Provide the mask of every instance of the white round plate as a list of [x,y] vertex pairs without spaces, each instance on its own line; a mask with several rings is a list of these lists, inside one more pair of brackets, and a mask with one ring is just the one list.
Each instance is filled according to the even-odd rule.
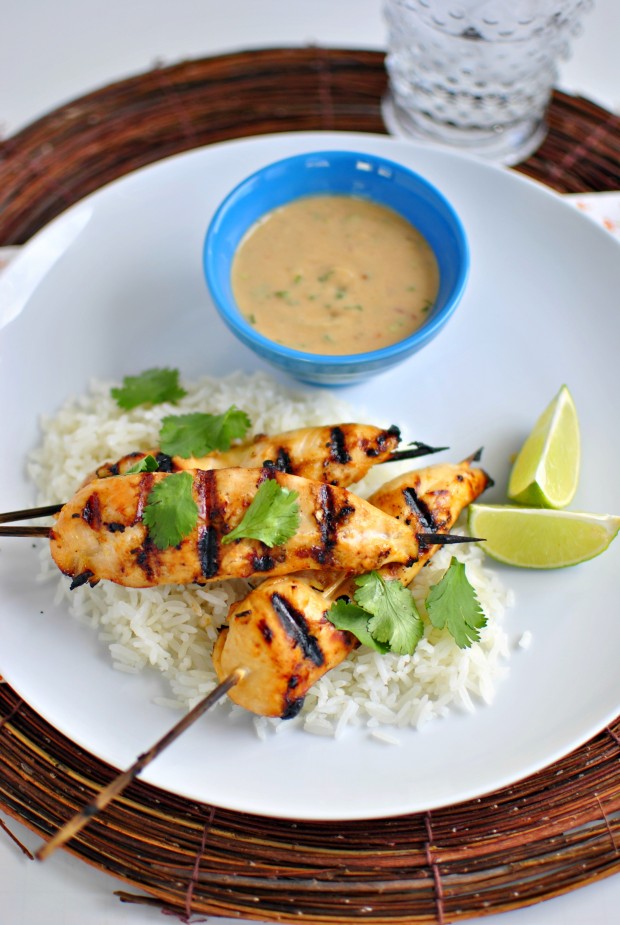
[[[0,511],[32,505],[34,493],[24,474],[24,458],[38,440],[38,417],[85,389],[90,378],[118,379],[156,365],[178,366],[185,378],[257,369],[259,362],[233,339],[216,316],[202,278],[201,249],[208,220],[224,194],[243,177],[269,161],[308,150],[343,148],[385,155],[417,170],[442,189],[463,218],[473,252],[471,278],[460,308],[439,338],[398,369],[339,394],[353,404],[404,426],[422,440],[451,447],[449,459],[460,459],[483,445],[485,466],[497,480],[488,500],[503,500],[510,459],[543,407],[564,382],[571,388],[582,422],[583,462],[579,492],[571,508],[620,514],[617,350],[620,345],[620,249],[612,238],[557,195],[515,173],[441,151],[367,134],[294,133],[230,142],[170,158],[121,179],[74,206],[34,237],[0,280],[0,421],[4,439],[0,480]],[[221,711],[209,714],[166,751],[143,775],[149,782],[199,801],[252,813],[308,819],[371,818],[431,809],[481,795],[535,772],[584,742],[614,718],[620,706],[620,621],[616,616],[620,547],[617,541],[604,555],[573,569],[541,573],[497,567],[503,581],[516,591],[516,605],[508,614],[508,631],[516,649],[493,706],[432,723],[422,731],[399,732],[401,746],[387,746],[354,729],[335,741],[295,731],[260,741],[247,716],[228,722]],[[147,674],[127,676],[112,669],[105,646],[49,599],[48,587],[36,584],[37,557],[27,540],[7,539],[0,544],[0,672],[34,709],[71,739],[117,767],[126,767],[179,717],[151,701],[162,681]],[[525,630],[532,631],[532,647],[520,650],[515,644]]]

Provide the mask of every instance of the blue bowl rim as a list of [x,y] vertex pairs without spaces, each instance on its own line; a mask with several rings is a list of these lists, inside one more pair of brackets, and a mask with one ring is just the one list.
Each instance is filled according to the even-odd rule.
[[[397,361],[401,355],[407,355],[429,342],[452,315],[461,300],[469,274],[470,264],[470,252],[468,240],[463,224],[453,205],[437,187],[416,171],[400,163],[378,155],[343,149],[332,149],[303,152],[265,164],[244,178],[227,193],[210,220],[203,245],[203,266],[206,282],[217,310],[229,327],[248,346],[255,349],[265,358],[270,358],[289,368],[296,366],[315,367],[339,369],[355,365],[384,366]],[[244,187],[251,184],[266,171],[298,162],[307,162],[308,158],[362,159],[411,176],[443,206],[452,223],[461,254],[461,263],[450,298],[439,312],[405,339],[370,352],[335,355],[304,352],[280,344],[264,336],[245,320],[236,306],[231,307],[226,300],[219,299],[213,289],[209,272],[213,234],[222,216]]]

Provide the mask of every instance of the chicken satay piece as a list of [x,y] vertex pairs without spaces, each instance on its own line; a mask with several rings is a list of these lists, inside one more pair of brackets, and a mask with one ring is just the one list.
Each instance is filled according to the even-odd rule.
[[232,700],[259,715],[292,718],[299,712],[309,689],[322,675],[345,659],[358,641],[353,636],[336,628],[326,616],[332,602],[302,578],[292,577],[267,579],[244,599],[233,605],[229,613],[229,626],[220,632],[213,651],[213,660],[219,679],[224,680],[238,664],[250,668],[249,674],[228,692]]
[[[398,476],[386,483],[369,497],[369,503],[412,528],[419,538],[423,533],[449,533],[463,511],[494,483],[483,469],[472,465],[477,457],[471,457],[457,464],[440,464],[423,468],[406,476]],[[398,579],[407,586],[440,546],[426,544],[420,539],[420,555],[415,563],[386,563],[378,569],[385,580]]]
[[203,457],[168,456],[158,449],[128,454],[117,461],[102,464],[88,480],[122,474],[149,454],[158,461],[159,471],[172,472],[184,470],[206,470],[236,467],[272,467],[279,471],[337,486],[346,487],[362,479],[374,464],[388,461],[400,443],[400,432],[396,425],[384,430],[367,424],[346,423],[338,425],[301,428],[273,436],[260,434],[250,442],[234,446],[227,451],[215,451]]
[[[325,568],[357,572],[370,570],[390,561],[413,563],[418,554],[418,544],[412,529],[346,490],[268,469],[232,469],[193,472],[192,492],[198,511],[195,527],[175,546],[159,550],[150,536],[142,517],[151,491],[160,481],[177,476],[161,473],[140,473],[99,480],[82,487],[70,502],[64,505],[50,533],[51,554],[61,571],[73,578],[72,587],[105,579],[129,587],[149,587],[162,584],[205,583],[235,577],[272,576]],[[222,539],[238,525],[264,479],[274,479],[281,487],[298,493],[300,527],[288,541],[272,548],[255,539],[240,539],[225,544]]]
[[[409,564],[397,563],[386,563],[377,570],[387,580],[400,580],[405,586],[411,582],[431,556],[439,549],[439,545],[425,545],[422,537],[424,533],[435,534],[448,533],[457,521],[462,511],[480,495],[492,483],[487,473],[482,469],[472,465],[476,458],[471,457],[457,464],[437,464],[397,476],[383,485],[368,498],[369,503],[407,525],[417,534],[420,544],[420,553],[415,562]],[[336,571],[330,570],[306,576],[316,589],[324,592],[335,587],[338,594],[352,597],[356,587],[354,577],[347,577]]]
[[[354,578],[334,571],[268,580],[231,607],[227,626],[221,630],[212,654],[219,681],[239,667],[247,669],[248,675],[228,692],[234,702],[259,715],[291,718],[299,712],[309,688],[328,671],[340,664],[359,644],[356,637],[335,627],[326,616],[333,599],[325,590],[329,584],[338,586],[335,595],[352,597],[356,587]],[[415,533],[428,532],[432,523],[434,532],[448,533],[464,508],[481,494],[490,481],[486,473],[467,460],[460,464],[433,466],[395,478],[371,496]],[[404,565],[386,564],[377,570],[387,580],[399,579],[407,586],[439,546],[421,547],[417,562]]]

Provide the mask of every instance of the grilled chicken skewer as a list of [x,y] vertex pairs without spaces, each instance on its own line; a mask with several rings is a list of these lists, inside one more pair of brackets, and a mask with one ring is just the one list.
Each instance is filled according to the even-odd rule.
[[[353,576],[327,572],[301,576],[295,575],[267,580],[230,608],[227,626],[221,631],[213,651],[214,666],[220,680],[242,666],[247,674],[228,694],[234,702],[259,715],[289,718],[297,715],[311,686],[328,671],[340,664],[360,642],[351,634],[337,629],[326,616],[334,596],[352,597],[356,587]],[[433,466],[393,479],[372,495],[369,502],[397,519],[419,537],[425,532],[448,533],[464,508],[478,497],[491,482],[484,471],[471,465],[472,458],[459,464]],[[407,586],[439,547],[421,543],[419,556],[411,563],[386,563],[377,570],[387,580],[398,579]]]
[[[97,480],[82,487],[70,502],[64,505],[49,534],[51,553],[60,570],[73,579],[72,587],[105,579],[130,587],[149,587],[161,584],[205,583],[229,578],[259,575],[270,577],[305,570],[332,569],[361,573],[391,562],[412,564],[419,554],[418,540],[410,527],[346,490],[266,468],[254,469],[237,468],[194,472],[192,491],[198,510],[197,522],[189,534],[176,546],[161,550],[153,544],[142,516],[151,490],[160,480],[177,477],[162,473],[140,473]],[[274,479],[281,487],[298,493],[300,524],[294,535],[284,544],[270,548],[258,540],[240,539],[226,545],[221,541],[239,523],[264,479]]]
[[158,461],[159,471],[204,470],[242,467],[247,468],[273,467],[278,471],[337,486],[346,487],[362,479],[372,466],[395,459],[409,459],[439,451],[422,443],[417,443],[399,450],[400,432],[396,426],[384,429],[364,424],[347,423],[338,425],[306,427],[271,436],[260,434],[249,442],[235,446],[226,451],[214,451],[203,457],[168,456],[158,449],[128,454],[117,461],[102,464],[88,480],[122,474],[148,455],[152,456]]
[[[158,449],[132,452],[113,462],[103,463],[82,482],[83,486],[97,479],[125,474],[147,456],[155,458],[160,472],[168,472],[221,469],[231,467],[255,468],[267,467],[336,486],[347,487],[362,479],[374,465],[394,461],[410,459],[439,452],[447,447],[433,447],[417,441],[399,450],[400,432],[396,425],[384,430],[364,423],[301,428],[272,436],[258,435],[250,442],[236,446],[225,452],[215,451],[203,457],[183,457],[166,455]],[[58,513],[63,505],[57,504],[0,514],[0,536],[47,536],[47,527],[7,527],[1,525]]]

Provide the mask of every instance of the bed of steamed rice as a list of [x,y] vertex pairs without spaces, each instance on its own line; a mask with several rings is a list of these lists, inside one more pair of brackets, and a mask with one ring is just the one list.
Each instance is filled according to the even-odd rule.
[[[416,579],[412,591],[422,615],[427,589],[438,581],[453,554],[466,563],[467,574],[489,619],[479,642],[461,651],[448,634],[428,626],[413,656],[381,656],[362,647],[312,687],[299,718],[289,722],[257,718],[254,724],[260,737],[298,725],[311,733],[337,737],[348,726],[365,726],[374,737],[396,743],[395,729],[407,726],[418,728],[453,709],[471,711],[480,703],[492,703],[497,683],[506,673],[510,647],[502,621],[511,596],[484,563],[481,549],[467,545],[440,550]],[[132,450],[154,448],[163,416],[193,411],[224,412],[232,403],[246,411],[252,420],[252,433],[275,433],[301,426],[370,419],[327,392],[302,393],[285,390],[264,374],[235,375],[219,380],[206,377],[194,383],[183,383],[189,394],[177,403],[122,411],[110,397],[111,382],[92,382],[87,394],[68,401],[55,416],[41,420],[42,442],[29,462],[29,473],[39,489],[40,503],[51,503],[69,498],[85,476],[104,460],[115,459]],[[159,701],[178,708],[189,708],[217,684],[210,652],[231,603],[245,594],[252,584],[241,579],[199,587],[166,586],[148,589],[131,589],[104,582],[91,589],[87,584],[72,592],[44,547],[41,580],[57,582],[55,603],[65,602],[70,613],[93,628],[108,647],[113,666],[120,671],[158,670],[165,676],[168,694]],[[364,495],[412,463],[396,463],[374,469],[355,490]],[[373,420],[381,427],[394,422]],[[221,708],[239,710],[228,702]]]

